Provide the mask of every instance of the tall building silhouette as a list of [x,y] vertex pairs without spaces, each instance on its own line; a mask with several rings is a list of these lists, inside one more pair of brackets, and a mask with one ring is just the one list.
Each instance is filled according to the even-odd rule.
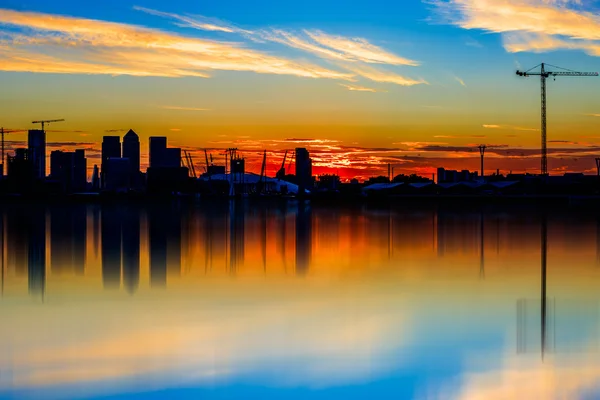
[[61,187],[65,192],[80,191],[85,190],[87,185],[87,162],[84,149],[78,149],[73,152],[68,152],[57,150],[51,152],[50,159],[50,177],[54,180],[60,183]]
[[138,183],[140,172],[140,144],[138,135],[134,131],[130,129],[123,138],[122,153],[123,157],[129,159],[130,177],[130,181],[132,185],[136,186]]
[[152,168],[163,167],[165,162],[167,145],[167,137],[149,137],[149,167]]
[[121,216],[118,210],[112,206],[106,206],[101,209],[101,243],[103,286],[107,289],[119,289],[121,281]]
[[119,136],[104,136],[102,144],[101,167],[101,184],[103,188],[105,186],[106,174],[108,173],[107,168],[107,163],[110,158],[121,158],[121,145]]
[[46,135],[44,130],[28,130],[28,158],[32,163],[33,167],[34,177],[40,179],[46,177]]
[[124,216],[122,227],[122,258],[123,280],[124,286],[128,293],[132,294],[136,292],[139,285],[140,263],[140,215],[138,210],[128,209]]
[[304,189],[312,189],[312,161],[306,148],[296,148],[295,162],[296,170],[296,176],[300,192],[298,193],[303,194]]

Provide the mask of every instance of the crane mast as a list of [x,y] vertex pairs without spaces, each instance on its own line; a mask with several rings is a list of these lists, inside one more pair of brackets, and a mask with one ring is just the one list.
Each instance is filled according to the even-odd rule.
[[[547,154],[547,96],[546,79],[550,77],[565,76],[570,76],[585,77],[598,76],[598,72],[578,72],[559,67],[553,66],[549,64],[541,63],[541,64],[526,71],[516,71],[516,75],[524,77],[535,76],[540,76],[541,84],[541,175],[548,175]],[[546,70],[546,65],[560,70],[562,71],[550,71]],[[540,67],[540,72],[530,72],[539,67]]]

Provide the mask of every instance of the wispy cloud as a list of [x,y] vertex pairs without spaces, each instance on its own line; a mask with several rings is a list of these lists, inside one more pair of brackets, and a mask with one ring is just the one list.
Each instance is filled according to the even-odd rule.
[[435,8],[438,20],[456,25],[466,29],[476,29],[503,34],[503,40],[505,49],[510,52],[530,51],[541,52],[559,49],[579,49],[595,56],[600,56],[600,17],[595,13],[584,9],[582,1],[570,0],[504,0],[500,3],[495,0],[427,0]]
[[392,72],[374,68],[366,65],[351,65],[349,64],[345,67],[350,71],[365,78],[376,82],[387,83],[391,83],[402,86],[411,86],[423,84],[428,84],[424,79],[412,79]]
[[470,37],[468,37],[465,42],[465,45],[470,46],[468,47],[483,48],[483,45],[478,41]]
[[522,127],[509,125],[488,124],[487,124],[485,124],[481,127],[488,129],[512,130],[521,131],[539,131],[539,129],[533,128]]
[[133,25],[56,15],[0,9],[0,24],[14,28],[4,32],[0,45],[0,70],[15,71],[123,75],[177,77],[187,76],[208,77],[213,70],[238,71],[249,71],[266,74],[292,75],[300,77],[351,80],[353,74],[337,71],[306,62],[297,61],[246,48],[238,43],[227,43],[188,37],[153,29]]
[[201,16],[189,15],[183,15],[159,11],[139,6],[134,6],[133,9],[157,16],[176,20],[178,26],[191,28],[208,31],[217,31],[229,33],[251,33],[253,32],[236,27],[232,25],[216,19],[213,19]]
[[459,77],[455,76],[454,78],[461,86],[465,87],[467,86],[463,79],[462,79]]
[[357,75],[370,80],[408,86],[427,82],[423,80],[417,80],[367,67],[368,64],[382,64],[392,66],[419,66],[419,62],[408,58],[402,57],[372,43],[365,38],[357,37],[349,37],[327,33],[317,29],[306,29],[298,31],[293,31],[277,28],[268,28],[257,30],[248,30],[237,27],[230,23],[212,19],[202,16],[183,15],[147,9],[142,7],[136,7],[136,9],[155,15],[177,20],[178,25],[208,31],[219,31],[231,33],[237,33],[255,43],[271,42],[280,44],[309,53],[327,62],[339,62],[335,65],[353,73],[345,78],[352,81],[351,75]]
[[343,87],[344,87],[351,91],[368,92],[374,92],[372,93],[379,92],[385,92],[383,91],[372,88],[355,85],[341,84],[339,85]]
[[157,106],[160,108],[170,110],[190,111],[210,111],[210,109],[206,108],[185,107],[178,106],[161,105],[163,106]]
[[405,65],[416,66],[420,64],[416,61],[400,57],[377,46],[370,43],[365,39],[361,38],[347,38],[340,36],[327,34],[318,30],[316,31],[304,31],[308,36],[316,42],[324,46],[335,50],[345,55],[350,58],[368,63],[376,63],[394,65]]

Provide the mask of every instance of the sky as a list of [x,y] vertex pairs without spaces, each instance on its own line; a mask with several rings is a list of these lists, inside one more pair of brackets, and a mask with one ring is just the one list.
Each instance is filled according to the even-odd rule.
[[[389,162],[397,173],[431,175],[439,167],[479,170],[478,144],[487,144],[486,171],[539,173],[540,119],[540,79],[517,77],[514,71],[531,69],[542,62],[578,71],[599,71],[600,39],[600,2],[585,0],[439,0],[373,1],[309,0],[300,2],[211,0],[207,1],[106,0],[101,7],[83,1],[0,0],[0,126],[16,130],[31,129],[33,120],[62,118],[66,121],[47,126],[49,148],[86,148],[89,168],[98,163],[101,138],[134,129],[142,140],[142,166],[147,162],[148,136],[167,135],[170,144],[190,151],[200,171],[204,166],[203,148],[218,158],[228,146],[244,151],[249,172],[260,172],[263,151],[267,149],[267,172],[272,175],[280,167],[285,150],[306,146],[311,153],[315,174],[336,173],[346,179],[385,175]],[[600,102],[597,96],[600,78],[561,77],[548,83],[548,124],[549,168],[551,175],[571,171],[596,173],[595,157],[600,153]],[[21,146],[27,138],[22,131],[8,134],[8,149]]]

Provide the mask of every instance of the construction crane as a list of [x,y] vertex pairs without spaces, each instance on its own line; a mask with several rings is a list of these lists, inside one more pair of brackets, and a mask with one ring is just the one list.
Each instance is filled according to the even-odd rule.
[[[26,132],[26,130],[20,129],[10,129],[0,128],[1,140],[1,149],[2,165],[6,165],[5,162],[5,134],[10,133],[22,132]],[[5,168],[3,172],[7,171],[6,170]]]
[[266,167],[267,153],[265,149],[263,156],[263,160],[262,162],[261,171],[259,185],[259,193],[261,193],[264,191],[266,172]]
[[291,167],[294,160],[294,153],[292,153],[292,157],[291,155],[287,170],[289,174],[290,172],[291,174]]
[[285,151],[285,152],[281,166],[281,167],[278,172],[277,170],[276,176],[278,180],[279,179],[280,180],[285,178],[285,162],[287,158],[288,150]]
[[[548,175],[547,156],[547,141],[546,118],[546,79],[550,77],[565,76],[577,76],[581,77],[598,76],[598,72],[579,72],[555,66],[548,64],[543,63],[526,71],[521,71],[517,70],[516,74],[523,77],[536,76],[540,76],[541,82],[541,175]],[[562,71],[547,71],[545,66],[547,66],[561,70]],[[540,70],[536,72],[530,72],[536,69],[540,66]]]
[[[209,168],[210,164],[209,165],[209,160],[208,156],[207,151],[208,150],[204,149],[204,152],[206,164],[206,171],[207,175],[209,172]],[[212,158],[212,153],[211,156]]]
[[41,124],[41,130],[44,131],[45,129],[45,124],[47,124],[57,122],[61,122],[66,121],[63,119],[56,119],[52,120],[46,120],[32,121],[32,124],[37,124],[37,123]]
[[192,158],[189,152],[185,150],[184,151],[184,158],[185,160],[189,171],[194,178],[198,178],[197,177],[195,170],[195,169]]

